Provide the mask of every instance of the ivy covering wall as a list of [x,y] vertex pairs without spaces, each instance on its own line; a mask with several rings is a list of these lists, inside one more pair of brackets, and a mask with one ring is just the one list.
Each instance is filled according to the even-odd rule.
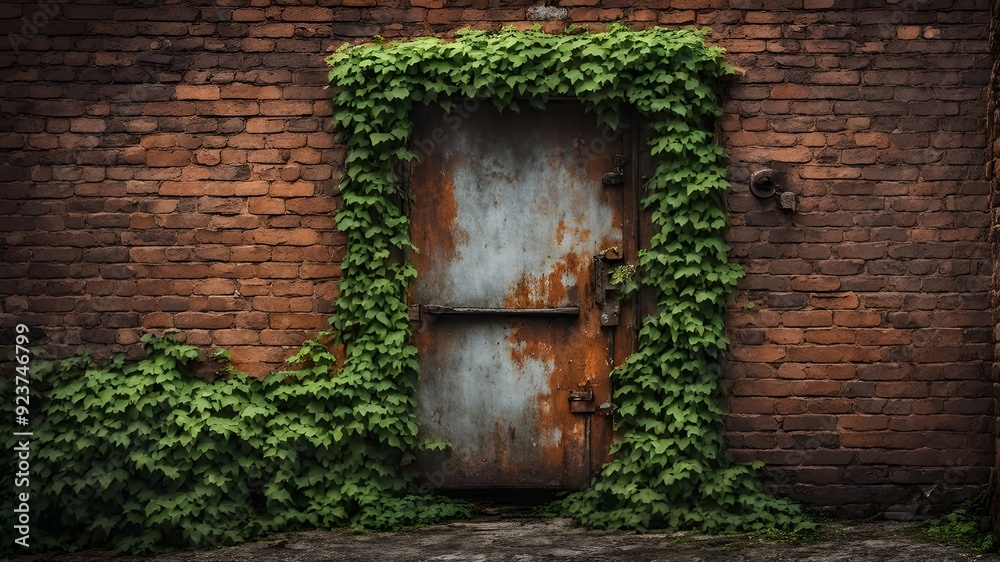
[[411,112],[418,104],[439,104],[447,110],[465,97],[489,100],[502,110],[515,110],[524,102],[543,109],[550,96],[575,96],[601,122],[615,127],[625,105],[636,108],[647,124],[655,169],[646,184],[642,205],[658,231],[639,259],[643,283],[657,290],[657,313],[642,321],[637,352],[612,374],[617,428],[624,433],[594,487],[563,500],[564,510],[588,525],[609,528],[693,528],[712,531],[773,527],[794,528],[809,527],[796,505],[764,495],[754,473],[759,466],[734,463],[724,449],[718,359],[728,343],[724,331],[725,302],[742,271],[729,262],[724,236],[725,153],[712,139],[713,124],[722,112],[714,89],[730,69],[722,60],[722,50],[705,45],[705,31],[654,29],[640,32],[613,25],[606,32],[549,34],[538,31],[465,32],[448,42],[433,38],[396,43],[375,43],[342,48],[330,57],[330,84],[336,88],[334,116],[346,147],[346,171],[341,186],[343,206],[336,220],[349,241],[334,326],[350,354],[342,372],[368,382],[372,395],[399,407],[383,414],[405,432],[399,439],[403,446],[417,446],[411,409],[416,366],[406,311],[406,289],[417,273],[399,258],[412,248],[402,203],[407,197],[396,171],[399,163],[415,157],[407,148],[412,129]]

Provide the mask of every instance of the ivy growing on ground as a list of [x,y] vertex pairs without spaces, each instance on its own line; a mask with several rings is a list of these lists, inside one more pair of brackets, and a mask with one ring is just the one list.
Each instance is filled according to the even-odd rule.
[[947,514],[925,521],[918,527],[912,530],[915,536],[939,542],[962,546],[973,554],[981,554],[997,552],[1000,548],[1000,537],[990,531],[990,500],[992,490],[987,489],[975,497],[965,501],[959,507]]
[[[293,359],[299,369],[274,372],[262,382],[228,367],[228,354],[219,349],[204,361],[196,347],[178,342],[171,336],[159,337],[143,336],[145,358],[129,361],[121,353],[106,364],[95,363],[87,352],[53,367],[38,361],[32,364],[32,393],[30,489],[30,548],[70,550],[101,547],[136,553],[172,547],[207,547],[234,544],[271,532],[303,528],[342,526],[376,530],[395,529],[469,514],[468,504],[424,494],[396,473],[397,467],[370,465],[375,474],[358,468],[355,456],[372,447],[366,427],[370,412],[352,410],[351,382],[338,379],[333,369],[335,361],[322,342],[310,340]],[[10,540],[0,548],[0,554],[18,553]],[[9,530],[14,505],[4,506]],[[9,473],[3,488],[14,490]]]
[[549,34],[538,30],[466,31],[447,42],[434,38],[344,46],[329,57],[331,85],[335,88],[334,114],[346,151],[338,226],[347,236],[347,252],[333,326],[349,353],[343,372],[359,380],[367,395],[359,404],[379,404],[373,418],[397,431],[399,454],[418,445],[411,404],[417,369],[406,312],[406,289],[417,273],[402,258],[412,248],[404,202],[408,200],[399,176],[400,164],[417,158],[407,147],[413,127],[411,112],[418,105],[439,104],[447,111],[466,98],[489,100],[501,110],[517,110],[522,103],[543,108],[550,97],[576,97],[601,122],[615,127],[625,106],[640,112],[649,130],[648,145],[657,165],[645,185],[644,207],[658,230],[639,260],[643,283],[656,290],[659,311],[642,322],[637,352],[612,374],[618,428],[623,434],[595,485],[564,500],[563,509],[587,525],[606,528],[667,528],[715,531],[810,527],[797,505],[765,495],[754,472],[761,467],[733,462],[723,444],[723,414],[717,404],[721,391],[719,359],[727,344],[723,322],[726,301],[742,271],[728,260],[724,234],[725,153],[713,140],[713,124],[722,112],[714,88],[731,69],[722,60],[722,49],[707,47],[702,29],[634,31],[614,24],[606,32]]

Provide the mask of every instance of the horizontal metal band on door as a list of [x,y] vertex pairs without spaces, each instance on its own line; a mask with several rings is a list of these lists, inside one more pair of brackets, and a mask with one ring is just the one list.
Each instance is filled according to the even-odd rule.
[[440,315],[508,315],[531,316],[580,316],[580,307],[527,308],[510,308],[470,307],[461,307],[429,304],[414,306],[419,314]]

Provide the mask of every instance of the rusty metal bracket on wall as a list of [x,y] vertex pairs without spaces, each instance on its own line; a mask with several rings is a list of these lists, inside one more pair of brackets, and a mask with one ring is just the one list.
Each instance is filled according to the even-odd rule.
[[615,187],[623,185],[626,179],[625,168],[629,161],[627,156],[620,154],[614,154],[612,160],[613,170],[604,174],[602,178],[603,185],[610,187]]
[[784,174],[775,169],[765,168],[756,171],[751,174],[749,181],[749,188],[752,194],[759,199],[768,199],[777,196],[778,207],[784,212],[789,213],[794,213],[796,209],[796,197],[793,192],[784,190]]

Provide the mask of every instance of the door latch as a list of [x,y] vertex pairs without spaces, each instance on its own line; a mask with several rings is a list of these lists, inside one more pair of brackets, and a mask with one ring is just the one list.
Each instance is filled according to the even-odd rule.
[[601,326],[618,326],[621,296],[616,286],[611,283],[611,272],[614,267],[622,264],[624,260],[623,252],[618,246],[606,249],[594,256],[594,274],[595,302],[600,306],[601,314]]
[[569,397],[570,413],[594,413],[596,410],[593,390],[589,378],[585,384],[579,385],[578,389],[570,391]]

